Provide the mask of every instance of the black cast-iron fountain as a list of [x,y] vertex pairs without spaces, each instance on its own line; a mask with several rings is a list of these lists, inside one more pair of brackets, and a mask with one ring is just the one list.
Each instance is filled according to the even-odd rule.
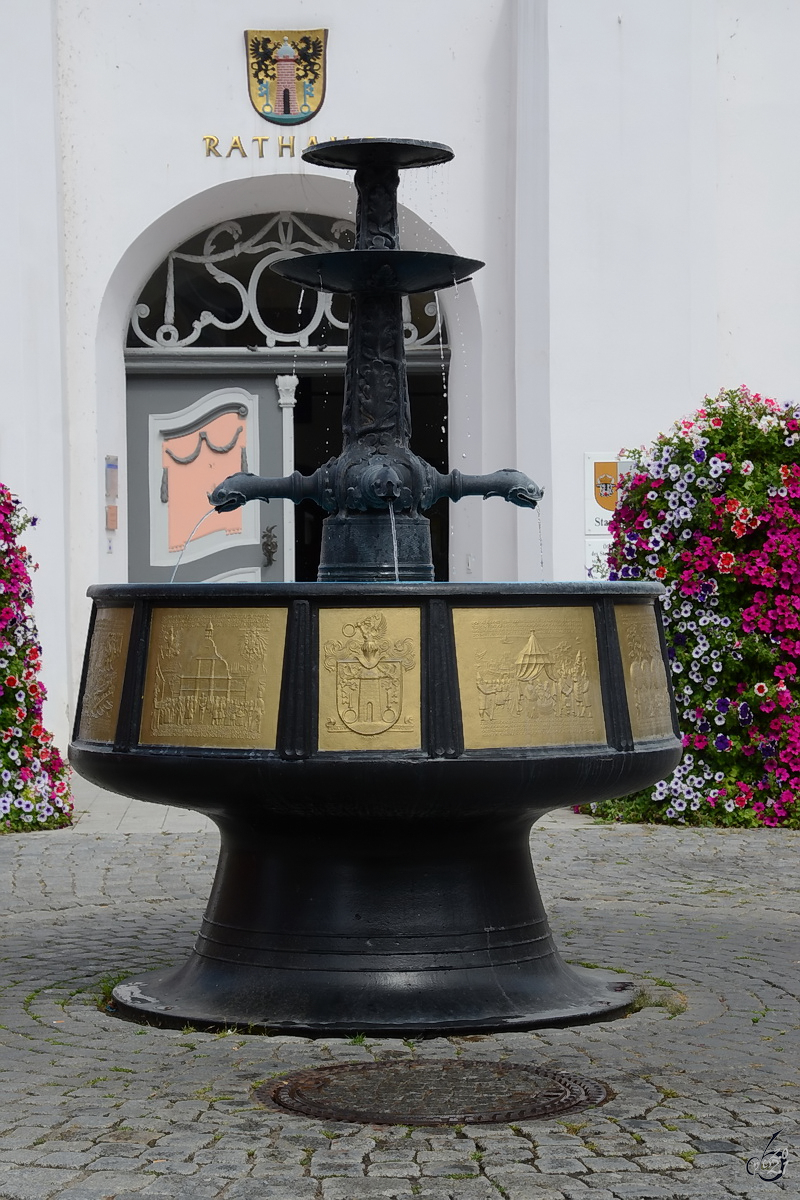
[[210,496],[219,512],[255,499],[313,497],[326,511],[318,584],[105,585],[89,589],[94,603],[70,759],[80,774],[111,791],[207,813],[221,829],[221,852],[214,886],[195,948],[184,965],[139,976],[117,986],[114,999],[122,1013],[164,1025],[234,1026],[300,1032],[405,1032],[497,1029],[563,1023],[607,1014],[630,1004],[633,984],[609,973],[567,966],[553,945],[527,844],[532,822],[550,809],[623,795],[667,775],[681,756],[653,584],[435,584],[425,510],[441,497],[496,496],[533,508],[542,492],[526,475],[508,469],[484,476],[442,475],[412,452],[401,312],[401,295],[461,283],[483,264],[471,259],[398,249],[398,169],[450,160],[449,148],[427,142],[369,140],[320,144],[303,155],[312,165],[356,169],[357,249],[278,262],[273,269],[304,287],[351,294],[342,453],[308,477],[230,476]]

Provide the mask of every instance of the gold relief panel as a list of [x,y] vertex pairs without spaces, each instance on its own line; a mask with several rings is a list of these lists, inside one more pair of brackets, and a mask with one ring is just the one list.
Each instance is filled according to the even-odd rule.
[[110,743],[114,741],[119,713],[131,628],[133,607],[104,607],[97,610],[89,653],[89,660],[81,710],[79,739]]
[[614,606],[625,679],[627,700],[634,741],[674,734],[668,682],[657,625],[660,615],[658,610],[650,605],[619,605]]
[[243,749],[275,749],[288,608],[155,608],[152,616],[139,743],[146,744]]
[[420,684],[420,609],[391,607],[384,610],[343,608],[321,609],[319,615],[320,666],[319,675],[319,721],[318,738],[320,751],[381,750],[419,749],[421,745]]
[[557,745],[600,744],[607,742],[601,694],[594,615],[591,607],[540,607],[504,609],[454,608],[453,615],[465,745],[466,749],[479,749]]

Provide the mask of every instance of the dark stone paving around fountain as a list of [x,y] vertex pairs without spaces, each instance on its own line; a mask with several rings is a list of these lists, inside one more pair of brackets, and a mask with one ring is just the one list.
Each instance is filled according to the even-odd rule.
[[[800,834],[766,830],[737,832],[601,826],[568,813],[552,814],[532,835],[533,856],[556,939],[567,959],[629,971],[658,1000],[684,1012],[649,1006],[623,1019],[562,1030],[426,1040],[267,1037],[153,1029],[124,1023],[95,1007],[102,979],[156,968],[185,958],[196,933],[216,860],[216,833],[201,828],[162,828],[123,832],[136,822],[129,809],[117,829],[107,802],[98,821],[86,816],[73,830],[0,837],[3,918],[0,929],[0,1198],[86,1200],[137,1195],[175,1200],[407,1200],[635,1200],[800,1195],[800,1055],[798,897]],[[260,1106],[252,1089],[288,1072],[334,1063],[376,1061],[383,1057],[524,1062],[604,1081],[617,1096],[600,1108],[515,1125],[414,1128],[330,1124]],[[777,1132],[773,1147],[788,1150],[787,1171],[777,1184],[748,1173],[747,1164]]]

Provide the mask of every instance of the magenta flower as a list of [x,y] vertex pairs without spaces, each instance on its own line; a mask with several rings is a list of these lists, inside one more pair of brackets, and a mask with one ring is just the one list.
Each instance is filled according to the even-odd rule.
[[609,579],[658,579],[666,588],[663,617],[685,754],[672,776],[647,792],[596,807],[599,814],[631,819],[668,820],[727,825],[769,824],[800,828],[800,467],[793,457],[800,444],[800,416],[795,405],[785,406],[742,387],[722,393],[658,438],[649,449],[622,452],[636,465],[620,486],[619,503],[609,526],[614,539],[609,556]]
[[[18,537],[32,521],[6,487],[0,483],[0,590],[4,598],[4,607],[0,608],[0,773],[6,791],[0,795],[0,826],[5,832],[57,828],[71,823],[72,802],[69,797],[68,770],[61,757],[51,746],[52,737],[41,724],[42,704],[47,691],[37,678],[41,667],[41,654],[31,609],[32,599],[30,573],[35,567],[24,545],[19,544]],[[41,796],[56,787],[63,788],[63,800],[57,813]]]

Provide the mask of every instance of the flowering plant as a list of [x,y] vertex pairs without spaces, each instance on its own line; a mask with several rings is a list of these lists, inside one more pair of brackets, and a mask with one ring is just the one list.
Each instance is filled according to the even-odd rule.
[[36,626],[31,611],[32,594],[29,570],[36,567],[25,547],[17,542],[18,536],[36,520],[26,514],[17,499],[0,483],[0,832],[55,828],[71,824],[72,803],[69,791],[67,767],[42,724],[42,707],[46,692],[39,678],[41,648],[38,643]]
[[609,527],[614,538],[609,554],[609,579],[655,579],[664,583],[663,619],[685,751],[681,764],[653,789],[596,806],[597,815],[624,819],[738,826],[800,826],[800,466],[793,460],[800,435],[800,404],[780,404],[743,388],[722,392],[689,418],[679,421],[648,450],[623,452],[635,465],[621,481],[620,502]]

